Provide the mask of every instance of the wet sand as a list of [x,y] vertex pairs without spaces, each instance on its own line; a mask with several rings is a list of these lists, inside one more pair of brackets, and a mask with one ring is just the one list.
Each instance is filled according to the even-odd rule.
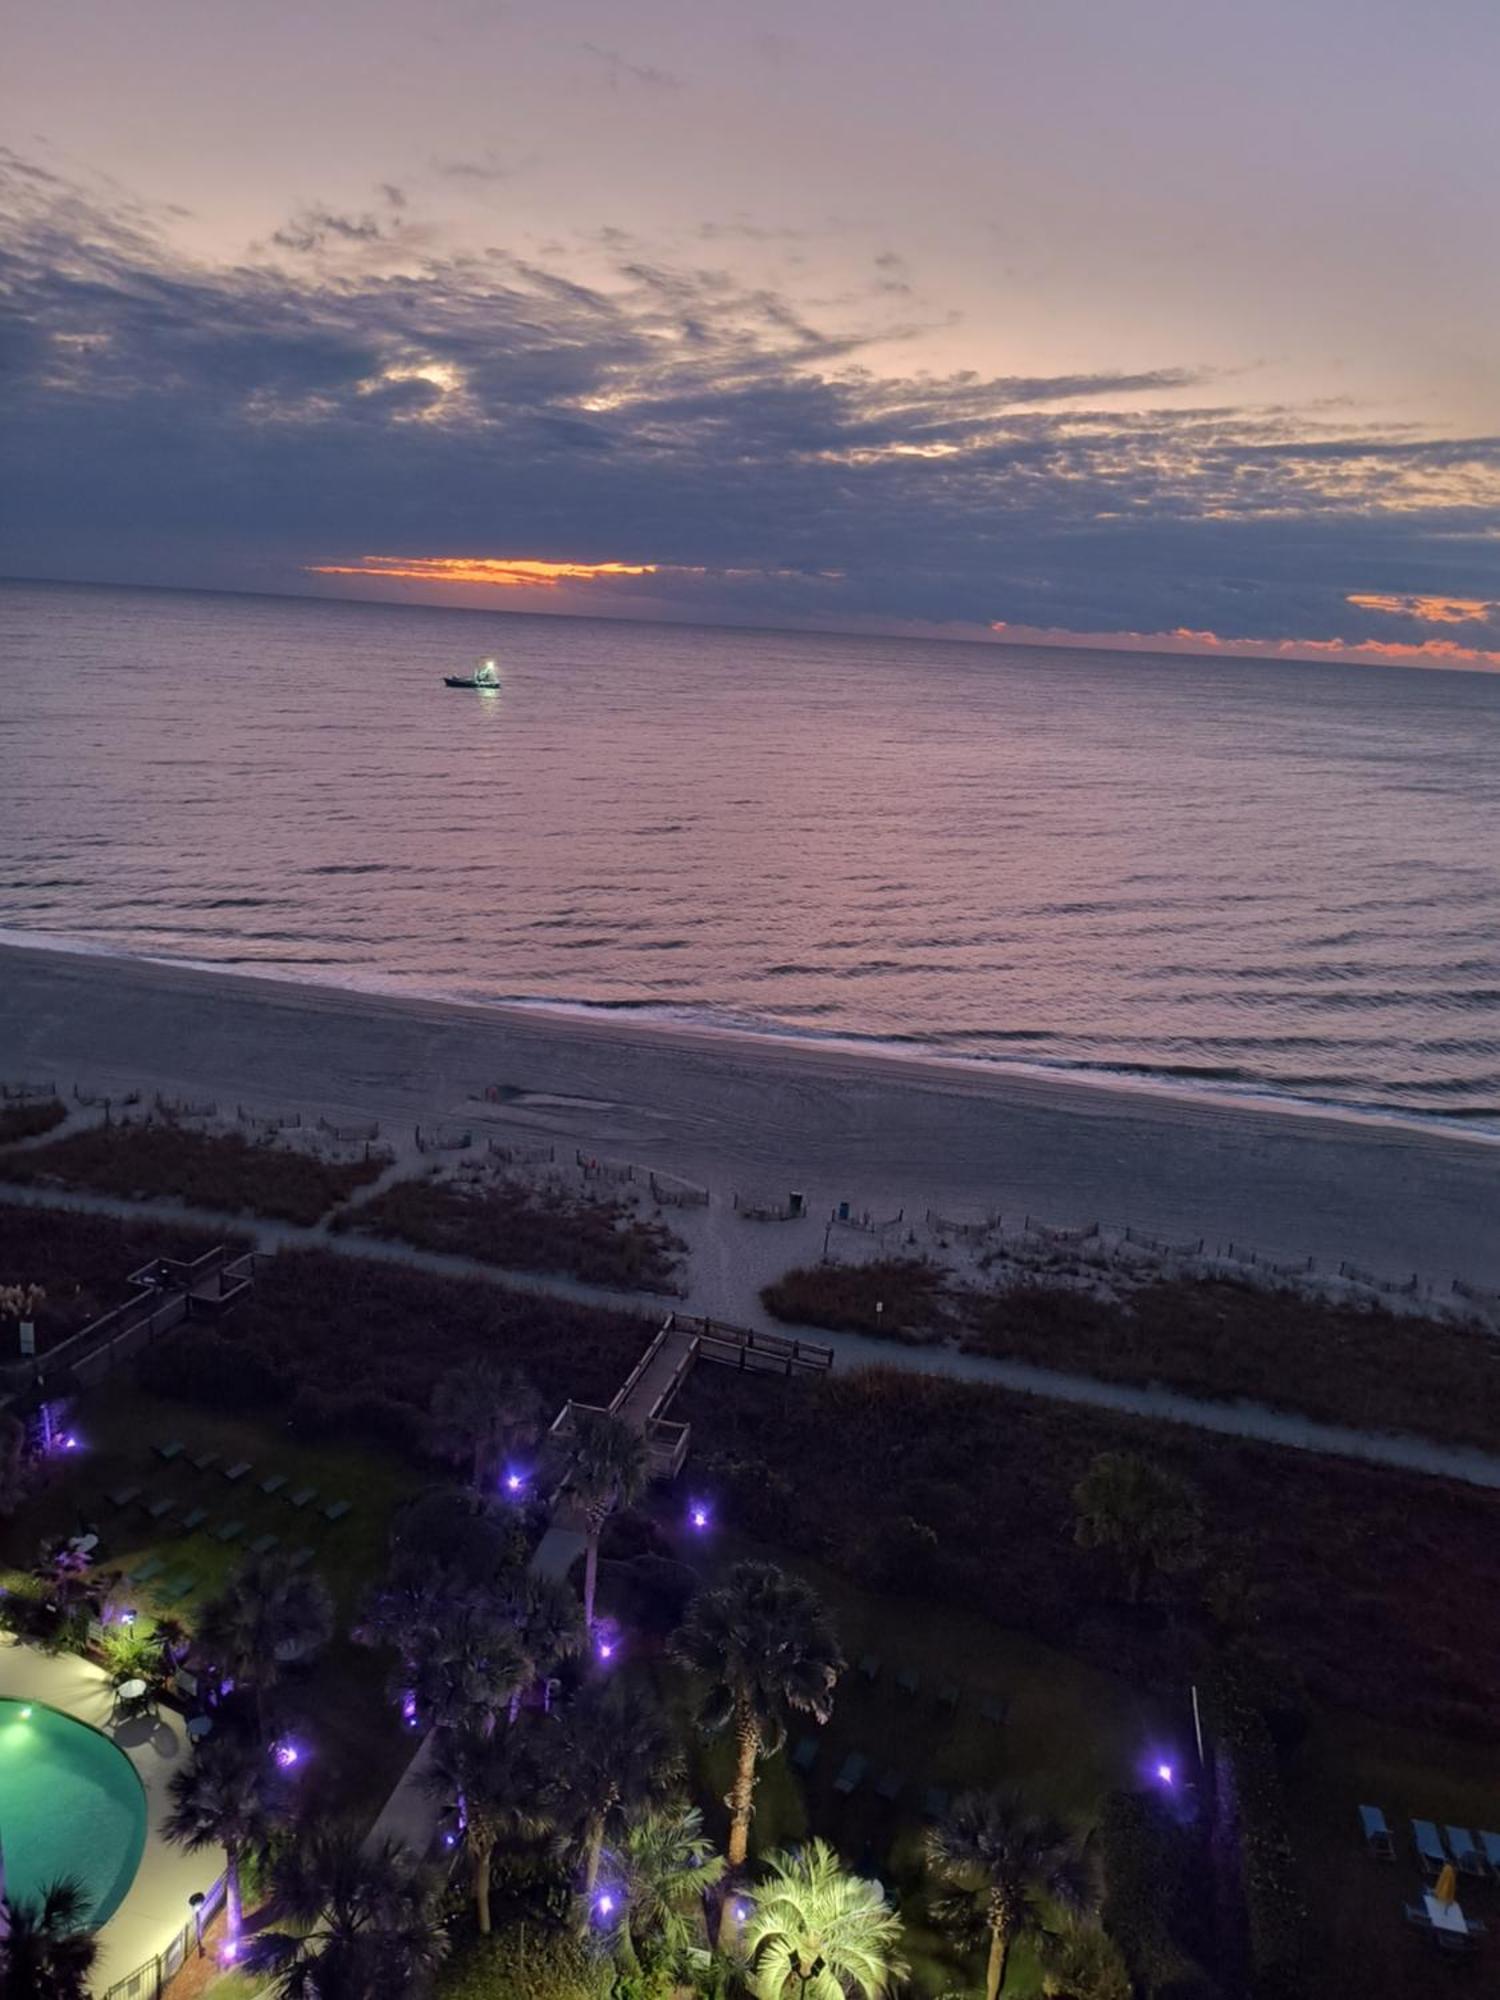
[[[1500,1286],[1500,1145],[1432,1129],[1285,1109],[1256,1101],[1197,1097],[685,1029],[387,996],[106,957],[0,945],[0,1080],[47,1080],[117,1093],[133,1088],[307,1116],[377,1117],[393,1128],[461,1120],[504,1137],[541,1139],[633,1161],[709,1185],[726,1210],[732,1193],[771,1199],[802,1191],[816,1217],[843,1199],[878,1216],[1028,1211],[1058,1225],[1105,1219],[1176,1238],[1234,1239],[1275,1257],[1350,1258],[1389,1275]],[[501,1104],[479,1101],[490,1084],[506,1092]]]

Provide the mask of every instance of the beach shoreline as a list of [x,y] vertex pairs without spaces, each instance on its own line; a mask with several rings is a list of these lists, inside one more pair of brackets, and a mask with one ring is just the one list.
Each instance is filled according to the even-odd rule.
[[846,1199],[856,1214],[1030,1212],[1065,1227],[1100,1219],[1170,1234],[1234,1239],[1271,1256],[1351,1258],[1394,1276],[1500,1284],[1500,1160],[1476,1135],[1251,1099],[1188,1094],[765,1037],[675,1023],[599,1020],[544,1009],[398,996],[84,951],[0,944],[0,1076],[122,1094],[131,1088],[315,1116],[378,1117],[394,1126],[461,1119],[498,1137],[529,1137],[637,1162],[711,1186],[716,1203],[802,1192],[815,1216]]

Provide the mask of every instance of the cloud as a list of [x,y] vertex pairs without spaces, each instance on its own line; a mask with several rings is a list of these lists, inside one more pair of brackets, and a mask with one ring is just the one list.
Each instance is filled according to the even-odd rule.
[[[869,296],[818,309],[724,269],[664,263],[633,243],[608,282],[584,282],[561,256],[441,256],[393,203],[381,218],[311,207],[289,224],[291,258],[209,267],[172,251],[155,212],[0,163],[0,436],[8,568],[16,573],[297,588],[307,565],[371,575],[367,551],[407,551],[398,563],[537,563],[589,570],[548,595],[664,616],[1107,635],[1193,633],[1261,649],[1339,647],[1494,650],[1490,625],[1475,617],[1452,642],[1432,630],[1477,605],[1493,620],[1500,513],[1500,441],[1367,425],[1355,409],[1260,407],[1179,365],[1040,376],[922,373],[903,360],[916,325],[905,302]],[[384,580],[385,586],[441,595],[441,574]]]
[[493,151],[487,151],[479,158],[434,158],[432,165],[434,171],[445,178],[488,183],[496,183],[512,178],[519,169],[501,160]]
[[685,87],[684,79],[674,73],[655,66],[636,63],[617,50],[586,41],[579,45],[584,51],[603,65],[608,86],[616,91],[627,82],[651,89],[675,91]]

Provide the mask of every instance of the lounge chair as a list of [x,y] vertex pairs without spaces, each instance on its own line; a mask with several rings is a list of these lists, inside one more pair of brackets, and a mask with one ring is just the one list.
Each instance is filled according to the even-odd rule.
[[1431,1930],[1431,1920],[1425,1908],[1420,1905],[1405,1904],[1404,1911],[1406,1923],[1423,1930]]
[[1451,1930],[1436,1926],[1432,1926],[1432,1933],[1436,1940],[1439,1951],[1457,1956],[1466,1954],[1474,1948],[1471,1925],[1461,1930]]
[[259,1491],[270,1498],[279,1492],[287,1483],[286,1475],[277,1473],[260,1482]]
[[200,1505],[190,1510],[183,1518],[180,1525],[182,1533],[190,1533],[200,1527],[208,1518],[207,1510]]
[[352,1503],[347,1500],[341,1499],[330,1504],[322,1510],[323,1518],[331,1523],[336,1523],[341,1520],[352,1511]]
[[144,1513],[154,1522],[160,1522],[170,1513],[175,1503],[171,1495],[148,1495],[141,1502]]
[[237,1483],[253,1470],[253,1462],[241,1460],[224,1469],[223,1477],[230,1483]]
[[940,1706],[952,1713],[956,1711],[960,1698],[960,1690],[957,1684],[949,1681],[940,1685],[937,1691],[937,1700]]
[[288,1559],[288,1568],[293,1571],[299,1570],[311,1561],[315,1552],[311,1547],[303,1546],[293,1552]]
[[1425,1873],[1434,1878],[1447,1864],[1450,1858],[1434,1823],[1427,1820],[1413,1819],[1411,1823],[1418,1859]]
[[873,1684],[877,1679],[881,1670],[881,1661],[878,1656],[872,1653],[868,1653],[859,1660],[858,1671],[867,1683]]
[[1388,1825],[1380,1808],[1370,1805],[1361,1805],[1358,1810],[1367,1849],[1374,1857],[1392,1862],[1396,1859],[1394,1844]]
[[119,1486],[106,1495],[110,1504],[118,1509],[123,1509],[139,1498],[142,1490],[139,1484]]
[[817,1760],[819,1744],[815,1737],[808,1735],[800,1739],[792,1753],[790,1760],[792,1767],[803,1775],[810,1773]]
[[885,1803],[892,1804],[897,1800],[903,1787],[904,1779],[899,1771],[887,1771],[876,1785],[876,1796]]
[[163,1603],[172,1603],[189,1594],[197,1587],[196,1573],[191,1570],[181,1570],[168,1578],[157,1594]]
[[987,1724],[993,1727],[1001,1727],[1007,1718],[1009,1704],[1003,1697],[992,1696],[986,1698],[980,1703],[979,1712],[981,1719]]
[[207,1472],[219,1464],[221,1454],[215,1450],[207,1450],[191,1458],[191,1463],[194,1469],[200,1472]]
[[1484,1855],[1492,1870],[1500,1874],[1500,1836],[1492,1832],[1482,1830],[1478,1835]]
[[1468,1829],[1447,1823],[1442,1830],[1450,1853],[1459,1871],[1469,1876],[1484,1877],[1488,1872],[1485,1859],[1473,1835]]
[[176,1439],[165,1442],[157,1442],[152,1447],[157,1456],[165,1463],[171,1463],[184,1453],[185,1448],[181,1441]]
[[898,1692],[914,1698],[920,1689],[920,1678],[916,1671],[910,1668],[904,1668],[897,1674],[895,1684]]
[[279,1537],[273,1534],[267,1533],[258,1537],[248,1545],[249,1553],[257,1557],[268,1555],[279,1547]]
[[944,1788],[932,1787],[927,1790],[924,1796],[924,1816],[931,1821],[939,1820],[946,1814],[949,1804],[949,1794]]
[[305,1486],[288,1496],[289,1503],[294,1509],[301,1510],[318,1498],[318,1489],[311,1486]]
[[1485,1921],[1470,1918],[1466,1918],[1466,1924],[1468,1933],[1471,1938],[1484,1938],[1488,1933],[1488,1926]]
[[161,1556],[152,1554],[135,1569],[127,1574],[127,1582],[134,1586],[145,1584],[162,1573],[166,1566]]
[[236,1539],[243,1534],[245,1525],[241,1520],[232,1519],[223,1523],[213,1531],[213,1536],[216,1541],[226,1544]]
[[869,1766],[869,1758],[861,1752],[851,1752],[845,1759],[834,1782],[834,1790],[844,1796],[851,1795],[863,1781]]

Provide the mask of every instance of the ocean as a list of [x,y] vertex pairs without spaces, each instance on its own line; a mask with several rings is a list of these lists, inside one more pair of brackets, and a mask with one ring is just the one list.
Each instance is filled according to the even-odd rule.
[[[657,1018],[1198,1090],[1246,1092],[1500,1131],[1500,676],[674,627],[320,601],[53,585],[0,584],[0,928],[8,938],[390,992]],[[444,689],[489,652],[504,676],[495,696]]]

